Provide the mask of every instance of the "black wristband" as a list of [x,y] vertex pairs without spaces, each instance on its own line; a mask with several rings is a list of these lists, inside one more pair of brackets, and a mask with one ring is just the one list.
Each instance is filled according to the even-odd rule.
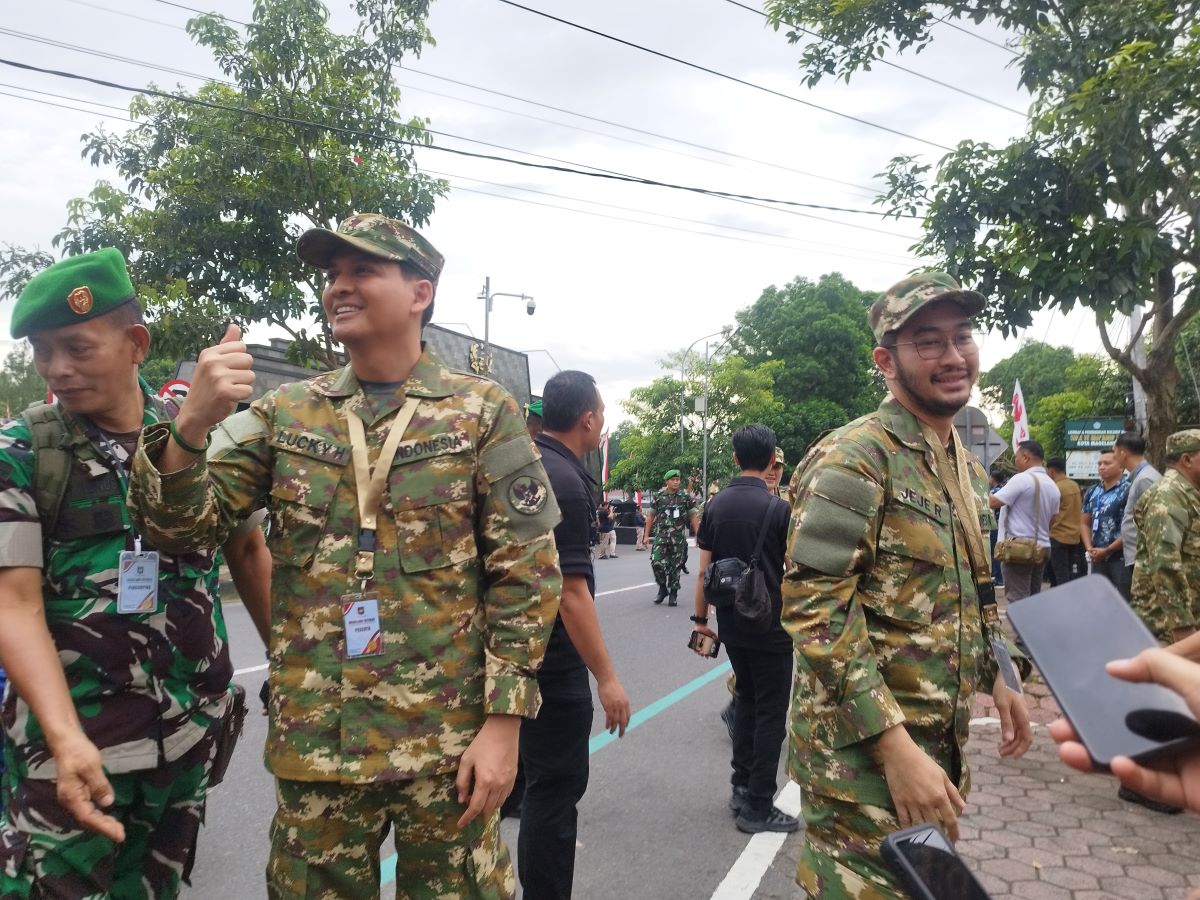
[[708,625],[708,617],[704,616],[699,616],[693,615],[689,617],[692,622],[697,624],[704,625]]

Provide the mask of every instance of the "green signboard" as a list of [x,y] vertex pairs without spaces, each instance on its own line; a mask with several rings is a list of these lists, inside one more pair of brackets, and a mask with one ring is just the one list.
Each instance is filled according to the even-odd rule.
[[1119,417],[1109,418],[1075,419],[1066,421],[1065,426],[1064,447],[1069,450],[1082,449],[1107,449],[1112,447],[1116,438],[1124,429],[1124,419]]

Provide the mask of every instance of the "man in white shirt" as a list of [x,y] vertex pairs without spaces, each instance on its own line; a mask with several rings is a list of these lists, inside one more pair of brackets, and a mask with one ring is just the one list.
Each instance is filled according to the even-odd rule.
[[[999,524],[998,543],[1010,538],[1034,538],[1049,556],[1051,520],[1060,510],[1060,490],[1044,469],[1044,452],[1040,443],[1031,440],[1020,443],[1014,458],[1017,474],[988,499],[992,509],[1003,509]],[[1001,562],[1006,598],[1010,603],[1041,591],[1044,562],[1029,564]]]

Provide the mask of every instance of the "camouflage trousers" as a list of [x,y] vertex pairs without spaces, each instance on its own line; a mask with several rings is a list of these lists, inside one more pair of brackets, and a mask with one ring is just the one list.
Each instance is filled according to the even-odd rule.
[[889,808],[853,803],[804,792],[802,796],[802,810],[805,822],[805,836],[797,867],[797,881],[809,897],[824,900],[906,900],[907,895],[880,856],[880,845],[887,834],[901,828],[894,812]]
[[268,897],[272,900],[366,900],[381,896],[380,850],[389,830],[394,828],[396,900],[512,900],[517,885],[508,852],[500,840],[498,812],[485,821],[477,819],[460,832],[455,824],[465,808],[457,802],[456,772],[419,779],[363,785],[276,780],[277,810],[271,826],[271,852],[267,870]]
[[121,844],[79,827],[70,813],[58,803],[55,781],[6,777],[4,787],[7,809],[0,831],[0,898],[26,898],[144,900],[178,897],[181,882],[188,883],[194,859],[196,842],[204,814],[209,772],[215,748],[214,731],[178,759],[151,770],[107,775],[116,797],[108,812],[123,824],[127,838]]
[[687,559],[688,549],[687,540],[683,533],[679,532],[668,537],[653,537],[651,544],[651,565],[655,580],[660,587],[664,588],[671,594],[677,594],[680,588],[680,573]]

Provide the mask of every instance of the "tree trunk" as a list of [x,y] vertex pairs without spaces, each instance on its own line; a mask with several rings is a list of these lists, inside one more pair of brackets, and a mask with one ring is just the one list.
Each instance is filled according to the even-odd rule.
[[1163,471],[1166,438],[1176,430],[1177,411],[1176,406],[1176,393],[1181,377],[1172,355],[1152,353],[1145,370],[1145,378],[1139,379],[1146,393],[1147,417],[1147,455],[1155,467]]

